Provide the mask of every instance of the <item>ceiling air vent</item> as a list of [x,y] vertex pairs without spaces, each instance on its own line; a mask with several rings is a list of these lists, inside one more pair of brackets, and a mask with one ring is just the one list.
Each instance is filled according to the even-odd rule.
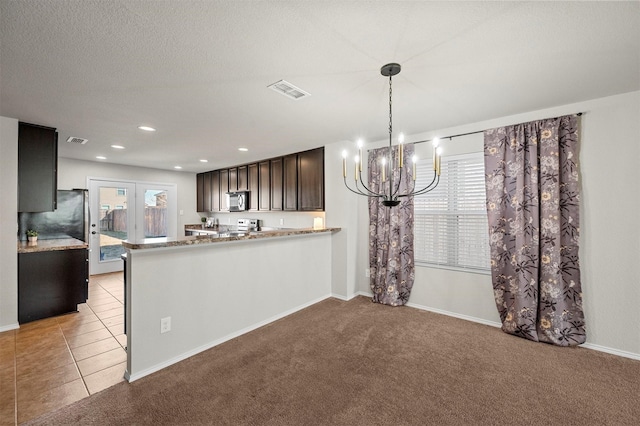
[[86,144],[88,141],[88,139],[86,139],[75,137],[69,137],[66,142],[69,143],[82,144]]
[[299,88],[284,80],[281,80],[268,86],[267,87],[292,99],[297,100],[306,97],[310,96],[310,94]]

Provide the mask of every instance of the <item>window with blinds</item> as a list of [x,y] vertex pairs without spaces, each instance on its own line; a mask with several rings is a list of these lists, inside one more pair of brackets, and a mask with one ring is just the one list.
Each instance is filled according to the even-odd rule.
[[[490,267],[487,216],[485,202],[484,161],[482,152],[442,158],[440,183],[434,190],[426,194],[414,197],[414,250],[416,263],[447,268],[488,273]],[[433,162],[418,162],[416,188],[422,188],[430,182],[433,176]]]

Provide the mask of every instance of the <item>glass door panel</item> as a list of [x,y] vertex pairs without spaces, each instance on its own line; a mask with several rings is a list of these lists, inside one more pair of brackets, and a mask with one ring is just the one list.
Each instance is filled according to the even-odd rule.
[[135,226],[135,184],[128,182],[115,182],[90,180],[90,209],[91,213],[90,234],[90,274],[98,274],[122,270],[123,266],[121,255],[125,252],[121,242],[127,239],[133,239]]
[[149,238],[166,237],[168,233],[167,226],[167,221],[168,211],[167,207],[168,197],[168,191],[161,189],[145,189],[144,194],[144,198],[145,202],[144,207],[144,238]]

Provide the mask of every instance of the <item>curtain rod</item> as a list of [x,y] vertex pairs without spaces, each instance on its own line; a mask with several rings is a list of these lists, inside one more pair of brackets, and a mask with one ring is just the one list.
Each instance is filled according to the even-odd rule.
[[[442,140],[447,139],[452,140],[450,139],[454,138],[470,135],[481,133],[482,133],[486,130],[482,130],[478,131],[470,132],[449,136],[441,137],[436,138]],[[424,140],[413,142],[411,143],[416,144],[417,144],[429,142],[433,141],[433,139],[426,139],[428,140]],[[583,115],[583,112],[577,112],[579,113],[575,113],[575,115],[579,116]]]

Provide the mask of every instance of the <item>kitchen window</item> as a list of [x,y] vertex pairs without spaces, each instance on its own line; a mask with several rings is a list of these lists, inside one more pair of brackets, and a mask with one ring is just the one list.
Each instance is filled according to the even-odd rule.
[[[414,198],[414,242],[415,262],[424,266],[436,267],[482,273],[489,273],[489,258],[488,226],[485,202],[484,163],[483,152],[477,153],[442,157],[440,183],[434,190]],[[416,187],[421,188],[427,185],[433,177],[433,166],[430,162],[418,162]]]

